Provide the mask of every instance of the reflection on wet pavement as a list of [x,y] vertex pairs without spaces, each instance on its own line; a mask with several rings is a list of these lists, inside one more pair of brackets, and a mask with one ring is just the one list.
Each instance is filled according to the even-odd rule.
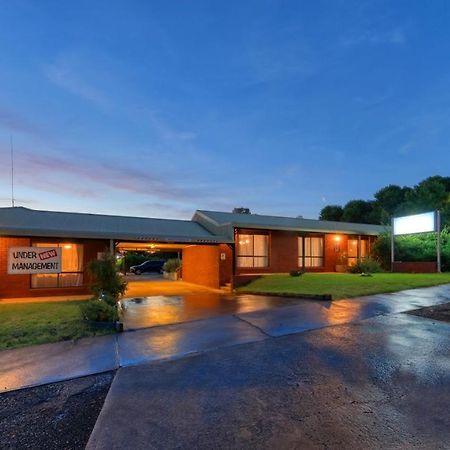
[[237,296],[218,294],[208,292],[181,296],[163,296],[141,297],[123,300],[124,313],[123,317],[125,329],[129,330],[177,323],[203,319],[224,315],[242,314],[249,312],[298,304],[302,300],[296,299],[256,296]]

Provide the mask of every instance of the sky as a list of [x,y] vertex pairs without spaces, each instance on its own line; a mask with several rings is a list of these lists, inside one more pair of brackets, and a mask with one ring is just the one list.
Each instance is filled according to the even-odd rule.
[[388,184],[413,185],[430,175],[450,175],[450,4],[447,0],[421,1],[338,0],[118,1],[0,0],[0,206],[11,205],[10,146],[13,139],[16,205],[37,209],[189,219],[196,208],[229,211],[234,207],[248,207],[255,213],[317,218],[323,205],[343,204],[352,199],[370,199],[378,189]]

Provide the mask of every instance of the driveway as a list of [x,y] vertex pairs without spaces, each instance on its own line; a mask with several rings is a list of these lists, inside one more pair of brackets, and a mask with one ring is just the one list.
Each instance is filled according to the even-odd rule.
[[[4,391],[54,382],[133,365],[178,358],[194,354],[251,342],[256,342],[300,332],[325,328],[332,328],[338,325],[357,322],[371,317],[384,316],[450,301],[450,285],[407,291],[379,296],[371,296],[357,299],[328,302],[294,300],[292,305],[252,311],[245,311],[177,324],[153,327],[114,335],[48,344],[4,351],[0,351],[0,389]],[[281,300],[274,297],[245,296],[248,302],[257,301],[270,303]]]
[[123,310],[122,318],[125,329],[132,330],[149,327],[187,322],[226,315],[237,315],[245,313],[290,306],[303,303],[306,307],[308,303],[303,300],[292,298],[287,298],[243,295],[237,296],[229,294],[218,293],[214,291],[204,291],[206,292],[189,293],[182,295],[174,295],[170,296],[164,295],[138,297],[122,300]]
[[450,441],[450,354],[450,325],[404,314],[396,314],[312,331],[219,350],[160,364],[150,364],[120,369],[114,380],[87,447],[91,449],[204,448],[265,448],[269,449],[320,448],[378,449],[383,448],[447,448]]

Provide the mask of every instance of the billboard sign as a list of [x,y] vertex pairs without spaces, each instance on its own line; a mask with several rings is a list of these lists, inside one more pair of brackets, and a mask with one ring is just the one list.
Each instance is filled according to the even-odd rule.
[[407,216],[403,217],[393,218],[393,235],[402,235],[436,231],[436,224],[435,211],[421,214]]
[[61,272],[61,249],[57,247],[10,247],[8,257],[8,274],[53,274]]

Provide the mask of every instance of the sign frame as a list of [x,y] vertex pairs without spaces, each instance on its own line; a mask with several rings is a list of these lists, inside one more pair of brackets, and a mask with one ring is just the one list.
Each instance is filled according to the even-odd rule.
[[[395,258],[395,236],[399,235],[418,234],[426,232],[432,232],[436,233],[436,254],[437,272],[440,273],[441,271],[441,215],[439,210],[435,211],[413,215],[396,218],[392,217],[391,220],[391,272],[394,268]],[[395,234],[395,220],[418,216],[423,216],[428,214],[433,214],[434,218],[434,226],[432,230],[413,231],[409,233],[399,233]]]

